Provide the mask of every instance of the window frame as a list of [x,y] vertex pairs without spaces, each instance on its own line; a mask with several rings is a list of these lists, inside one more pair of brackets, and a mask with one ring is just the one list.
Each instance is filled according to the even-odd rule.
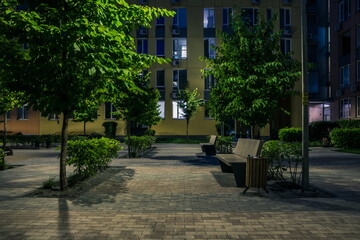
[[[215,49],[210,46],[216,46],[216,38],[204,38],[204,56],[211,59],[215,59],[216,53]],[[207,46],[207,47],[205,50],[206,45],[206,41],[208,41]]]
[[[351,64],[346,64],[348,65],[343,65],[345,66],[340,67],[340,72],[339,70],[340,76],[340,88],[342,89],[350,86],[351,78]],[[347,81],[345,85],[344,79],[345,73],[344,69],[347,69]]]
[[[182,87],[180,85],[184,83],[181,83],[181,78],[180,80],[181,75],[180,73],[182,70],[185,74],[185,79],[184,81],[186,86],[188,84],[187,83],[187,70],[185,69],[173,69],[172,82],[172,89],[173,91],[177,91],[182,90],[186,88],[186,87],[185,85],[184,88],[180,88]],[[177,80],[177,81],[175,81],[175,76],[175,72],[177,72],[178,79]],[[174,82],[178,82],[177,83],[176,86],[175,86]]]
[[343,98],[345,99],[340,99],[340,118],[351,118],[351,98]]
[[[181,114],[185,114],[184,113],[181,108],[180,109],[179,102],[182,100],[172,100],[172,119],[177,120],[185,120],[185,117],[183,116],[181,116]],[[173,111],[177,110],[176,111],[176,112]],[[175,115],[176,113],[176,117]]]
[[[171,10],[176,12],[173,18],[172,25],[175,28],[187,28],[187,9],[185,8],[175,8]],[[185,20],[184,21],[180,21],[182,20],[182,14],[186,15],[185,16]],[[184,23],[186,24],[181,24]]]
[[18,107],[18,113],[17,120],[28,120],[29,118],[29,113],[28,109],[25,108],[29,105],[27,104],[25,104],[20,107]]
[[[225,27],[229,27],[230,25],[230,19],[231,21],[230,17],[233,13],[233,8],[223,8],[222,11],[222,26]],[[226,18],[226,24],[224,21]],[[226,13],[226,17],[225,15],[224,13]]]
[[[187,38],[173,38],[172,44],[173,42],[172,51],[172,58],[175,59],[187,59]],[[179,44],[180,41],[184,41],[185,43],[185,45],[180,45]],[[183,46],[185,46],[185,51],[183,49],[182,50]],[[179,53],[178,52],[181,54],[176,54],[174,53]],[[183,55],[184,51],[185,53],[184,56]],[[180,51],[179,50],[180,47]]]
[[[148,45],[148,39],[146,38],[137,38],[137,53],[142,54],[140,53],[144,54],[148,54],[149,50]],[[141,42],[141,51],[139,51],[139,42]],[[146,49],[146,51],[144,50]],[[146,45],[146,48],[145,47]]]
[[[203,28],[210,29],[215,28],[216,21],[215,18],[215,8],[204,8],[203,13]],[[210,18],[212,17],[212,25],[209,25],[209,18]],[[211,15],[212,13],[212,16]]]
[[[156,56],[159,57],[165,57],[165,39],[163,38],[157,38],[156,41]],[[158,42],[161,41],[163,42],[162,46],[163,54],[159,54],[158,50],[159,50],[158,46]]]
[[[104,105],[104,120],[117,120],[117,119],[113,114],[113,112],[116,112],[116,108],[114,106],[112,102],[105,102]],[[111,118],[107,118],[107,108],[106,104],[110,104],[110,106],[111,112],[109,113],[110,117]]]
[[166,101],[164,100],[159,100],[158,103],[158,109],[160,113],[159,116],[160,117],[163,119],[165,119],[165,115]]
[[[292,17],[291,8],[281,8],[280,11],[280,29],[284,29],[288,28],[292,26]],[[281,23],[281,13],[283,10],[283,20]],[[288,19],[288,24],[287,22]]]
[[[282,53],[286,55],[292,52],[292,38],[281,38],[280,41],[280,48]],[[285,44],[284,45],[284,52],[283,50],[283,46],[282,48],[283,40]],[[289,47],[288,51],[286,51],[288,47]],[[288,43],[290,44],[287,44]]]

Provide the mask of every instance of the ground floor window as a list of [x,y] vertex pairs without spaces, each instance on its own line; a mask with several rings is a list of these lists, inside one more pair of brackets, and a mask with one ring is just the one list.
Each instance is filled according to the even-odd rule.
[[165,101],[158,101],[158,108],[160,113],[160,117],[163,119],[165,119]]
[[179,101],[172,101],[172,111],[173,119],[184,119],[184,113],[182,109],[181,109],[179,105]]
[[340,118],[349,118],[351,115],[351,99],[349,98],[345,99],[341,99],[340,102]]
[[28,113],[27,104],[25,104],[18,108],[18,114],[17,119],[20,120],[27,120],[28,118]]
[[106,102],[105,105],[105,119],[116,119],[116,115],[115,117],[114,112],[116,112],[116,109],[111,102]]

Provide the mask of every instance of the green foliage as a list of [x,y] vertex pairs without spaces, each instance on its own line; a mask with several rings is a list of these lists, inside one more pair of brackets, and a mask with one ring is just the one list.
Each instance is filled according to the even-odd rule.
[[313,122],[309,124],[309,136],[311,141],[322,141],[323,138],[331,136],[330,135],[331,129],[338,128],[339,126],[338,122],[322,121],[316,121],[318,122]]
[[216,147],[220,154],[221,153],[232,153],[233,148],[232,144],[233,140],[233,138],[232,136],[222,137],[219,136],[216,141]]
[[267,158],[269,161],[269,166],[268,173],[271,178],[283,181],[284,182],[291,182],[294,184],[299,184],[301,179],[301,173],[298,168],[299,165],[302,161],[302,147],[301,143],[295,142],[289,142],[285,143],[277,140],[272,140],[264,143],[261,154],[261,156]]
[[337,147],[348,149],[349,148],[360,148],[360,128],[343,129],[337,128],[331,131],[330,135],[332,143]]
[[341,128],[345,129],[356,128],[360,128],[360,120],[352,120],[348,119],[350,120],[339,120],[336,122],[339,126]]
[[0,170],[4,170],[6,166],[5,161],[5,154],[3,149],[1,147],[0,149]]
[[147,135],[151,136],[155,136],[156,131],[152,129],[149,129],[145,130],[144,134]]
[[111,138],[115,138],[116,134],[117,123],[115,122],[105,122],[101,125],[105,127],[105,133],[106,137]]
[[50,178],[43,182],[43,188],[46,189],[51,189],[57,186],[58,185],[58,181],[55,178],[51,177]]
[[213,75],[217,81],[215,86],[211,89],[210,98],[208,105],[211,117],[220,122],[229,119],[236,119],[246,126],[256,126],[263,127],[270,122],[278,111],[287,111],[280,107],[280,102],[286,97],[296,94],[293,90],[293,88],[300,75],[300,63],[283,54],[280,49],[280,42],[281,32],[274,32],[275,17],[269,21],[260,16],[258,21],[255,26],[250,26],[243,21],[244,17],[240,11],[234,11],[234,15],[231,23],[231,29],[230,33],[221,33],[221,44],[215,48],[216,56],[214,59],[205,58],[207,70],[203,72],[205,76]]
[[91,176],[95,174],[102,169],[110,164],[111,158],[119,156],[117,152],[121,149],[119,141],[113,139],[103,138],[97,139],[88,139],[70,140],[68,143],[68,154],[66,163],[75,167],[74,171],[82,177],[87,177]]
[[301,142],[302,140],[302,129],[300,128],[284,128],[279,130],[279,140],[283,142]]
[[131,136],[129,142],[129,137],[126,137],[125,139],[125,143],[129,148],[129,144],[131,144],[130,149],[131,149],[130,154],[131,156],[129,157],[134,157],[136,158],[142,156],[143,152],[147,149],[151,147],[151,145],[155,143],[156,139],[154,136],[146,135],[138,137],[139,136]]
[[203,99],[201,99],[197,88],[192,91],[192,92],[187,88],[183,89],[185,90],[180,90],[178,93],[178,98],[179,96],[180,100],[178,103],[183,112],[183,116],[186,120],[186,131],[187,141],[188,139],[188,128],[190,120],[195,114],[203,104]]

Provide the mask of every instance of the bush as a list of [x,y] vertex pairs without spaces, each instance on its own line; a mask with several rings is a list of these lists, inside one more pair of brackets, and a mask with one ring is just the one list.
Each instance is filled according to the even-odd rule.
[[345,129],[356,128],[360,128],[360,120],[354,120],[348,119],[350,120],[339,120],[336,122],[339,126],[340,128]]
[[285,143],[277,140],[272,140],[264,143],[261,154],[261,156],[267,158],[269,162],[268,175],[273,179],[280,180],[284,182],[290,182],[297,186],[300,182],[301,178],[301,172],[298,171],[298,166],[301,161],[302,163],[302,144],[299,142],[289,142]]
[[330,137],[330,132],[335,128],[339,128],[339,126],[338,122],[322,121],[316,121],[318,122],[313,122],[309,124],[309,137],[310,141],[322,141],[322,139]]
[[151,136],[155,136],[155,130],[149,129],[147,130],[145,130],[144,134],[147,135]]
[[[150,148],[152,144],[154,144],[156,140],[155,136],[145,135],[144,136],[137,137],[139,136],[131,136],[130,139],[130,144],[131,142],[130,149],[130,157],[140,157],[146,149]],[[129,140],[127,136],[125,139],[125,144],[129,146]]]
[[233,138],[232,136],[229,136],[225,137],[218,137],[216,141],[216,147],[220,154],[221,153],[232,153],[232,144]]
[[337,129],[332,130],[330,135],[332,143],[337,147],[348,149],[346,148],[360,148],[360,128],[345,129],[341,129],[337,128]]
[[301,142],[302,140],[302,129],[300,128],[284,128],[279,130],[279,140],[283,142]]
[[111,161],[111,157],[118,157],[117,151],[121,150],[120,142],[116,140],[103,137],[98,139],[84,139],[72,140],[68,141],[68,152],[66,164],[75,166],[75,173],[80,175],[81,177],[85,178],[95,174],[99,171],[108,166]]
[[0,150],[0,170],[4,170],[5,168],[5,154],[3,149],[1,147]]

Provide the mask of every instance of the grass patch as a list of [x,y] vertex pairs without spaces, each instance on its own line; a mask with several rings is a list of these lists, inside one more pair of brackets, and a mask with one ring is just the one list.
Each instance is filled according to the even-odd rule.
[[208,140],[204,138],[197,138],[195,139],[191,138],[190,137],[189,142],[184,138],[157,138],[156,143],[175,143],[184,144],[188,143],[192,144],[197,144],[205,142],[209,141]]
[[350,148],[352,149],[341,149],[335,150],[339,152],[351,153],[356,154],[360,154],[360,149],[356,149]]

